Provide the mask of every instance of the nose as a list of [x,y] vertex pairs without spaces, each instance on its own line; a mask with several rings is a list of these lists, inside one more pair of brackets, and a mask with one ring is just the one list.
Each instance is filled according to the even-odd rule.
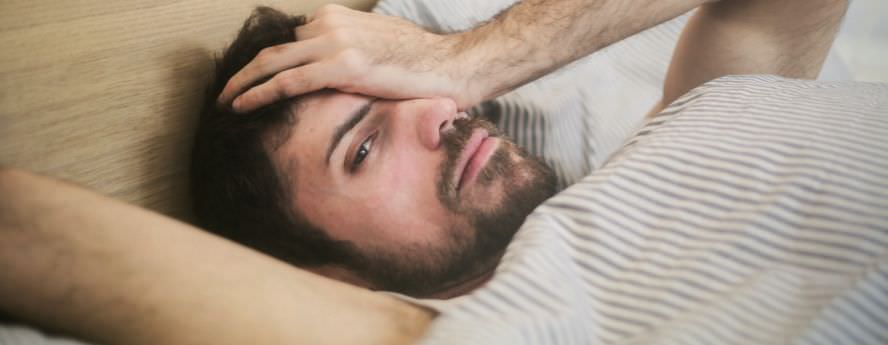
[[454,101],[448,98],[435,98],[433,99],[422,100],[423,102],[418,109],[416,125],[417,135],[422,145],[430,150],[436,150],[439,146],[442,133],[451,129],[453,125],[453,120],[459,116],[457,113],[457,107]]

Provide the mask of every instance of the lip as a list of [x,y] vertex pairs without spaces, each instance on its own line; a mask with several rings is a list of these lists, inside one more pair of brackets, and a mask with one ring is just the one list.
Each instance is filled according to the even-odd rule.
[[471,184],[492,155],[495,150],[497,144],[495,138],[490,136],[486,130],[482,129],[476,129],[472,134],[460,156],[456,171],[459,173],[454,176],[455,180],[456,190],[460,190],[465,186]]

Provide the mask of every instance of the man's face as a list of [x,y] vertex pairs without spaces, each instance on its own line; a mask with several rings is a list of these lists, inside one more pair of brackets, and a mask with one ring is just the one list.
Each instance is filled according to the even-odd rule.
[[454,102],[443,98],[394,101],[328,91],[305,96],[297,108],[297,120],[287,141],[272,154],[277,168],[290,172],[296,211],[311,224],[326,231],[332,239],[352,242],[361,258],[347,268],[377,288],[420,295],[431,293],[486,273],[494,267],[508,242],[528,213],[554,192],[554,178],[548,167],[499,135],[495,128],[487,121],[471,120],[457,112]]

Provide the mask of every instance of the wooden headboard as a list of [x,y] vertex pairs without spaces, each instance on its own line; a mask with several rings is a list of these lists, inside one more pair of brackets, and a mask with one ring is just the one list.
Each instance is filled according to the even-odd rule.
[[[0,165],[24,169],[75,182],[116,198],[186,220],[191,219],[187,177],[193,128],[205,86],[210,78],[214,55],[231,41],[257,1],[169,0],[90,0],[80,1],[2,0],[0,4]],[[293,14],[310,12],[325,3],[337,3],[360,9],[369,9],[376,0],[280,0],[261,2]]]

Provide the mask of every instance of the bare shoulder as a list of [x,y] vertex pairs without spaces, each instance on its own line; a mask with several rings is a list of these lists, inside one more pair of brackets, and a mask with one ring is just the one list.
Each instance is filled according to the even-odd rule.
[[816,78],[826,57],[847,7],[847,0],[723,0],[701,6],[685,27],[674,51],[663,87],[663,96],[660,102],[648,115],[653,116],[686,92],[706,82],[725,75],[744,74],[769,74],[792,78],[811,79]]

